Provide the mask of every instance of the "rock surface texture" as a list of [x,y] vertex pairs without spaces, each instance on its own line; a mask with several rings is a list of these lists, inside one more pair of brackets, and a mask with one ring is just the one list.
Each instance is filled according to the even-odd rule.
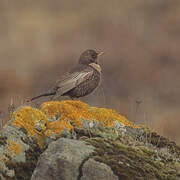
[[0,179],[5,180],[47,180],[67,180],[75,179],[80,180],[97,180],[101,179],[106,180],[114,180],[118,179],[129,180],[155,179],[159,180],[176,180],[180,179],[180,147],[173,142],[145,128],[140,127],[130,122],[124,117],[110,109],[90,107],[86,104],[79,101],[60,101],[43,103],[40,110],[29,106],[23,106],[18,108],[12,115],[9,122],[3,128],[0,132]]
[[114,180],[118,179],[118,177],[114,175],[110,167],[102,163],[97,162],[92,159],[89,159],[90,155],[93,153],[94,147],[90,145],[86,145],[86,143],[82,141],[75,140],[64,138],[60,138],[60,139],[56,141],[51,143],[45,152],[41,155],[36,168],[31,179],[32,180],[61,180],[59,179],[68,180],[87,179],[96,180],[94,179]]

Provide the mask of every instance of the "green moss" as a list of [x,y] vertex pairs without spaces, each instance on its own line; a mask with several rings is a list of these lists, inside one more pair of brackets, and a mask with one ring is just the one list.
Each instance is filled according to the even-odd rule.
[[110,166],[113,171],[120,179],[127,180],[135,180],[133,179],[140,180],[144,179],[150,180],[148,179],[169,180],[175,180],[179,179],[178,176],[178,171],[173,171],[174,166],[168,167],[168,162],[164,163],[153,158],[153,156],[157,156],[157,152],[145,146],[133,146],[126,144],[121,143],[120,138],[114,139],[110,139],[105,136],[105,137],[100,136],[99,132],[88,131],[83,129],[75,129],[78,140],[82,140],[95,147],[95,152],[90,156],[95,160],[101,162]]
[[145,137],[146,137],[146,141],[159,148],[162,148],[167,147],[170,151],[172,153],[176,153],[177,156],[180,157],[180,147],[178,145],[177,146],[175,142],[171,141],[168,139],[164,137],[159,135],[155,132],[146,132],[142,135]]
[[0,145],[4,145],[3,146],[7,144],[7,137],[1,136],[0,137]]
[[141,150],[141,151],[149,156],[152,156],[156,154],[153,150],[148,148],[145,146],[140,146],[137,148]]

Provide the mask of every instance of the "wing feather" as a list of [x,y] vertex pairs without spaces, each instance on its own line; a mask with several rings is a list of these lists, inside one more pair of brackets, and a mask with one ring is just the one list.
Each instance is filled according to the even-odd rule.
[[56,82],[56,86],[55,87],[57,91],[58,94],[61,95],[69,91],[77,86],[83,82],[90,77],[93,73],[93,69],[91,68],[87,68],[82,71],[78,71],[80,72],[77,71],[72,73],[70,73],[65,76],[60,80]]

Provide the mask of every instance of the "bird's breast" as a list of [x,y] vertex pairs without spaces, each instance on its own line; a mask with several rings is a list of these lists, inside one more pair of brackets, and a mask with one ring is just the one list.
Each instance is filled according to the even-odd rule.
[[100,65],[95,63],[92,63],[88,65],[90,66],[96,70],[100,73],[101,73],[101,69]]
[[98,71],[94,70],[93,74],[86,79],[86,80],[79,84],[79,85],[68,92],[65,94],[68,95],[71,97],[73,97],[77,98],[85,96],[89,94],[94,91],[94,88],[95,90],[98,86],[100,82],[100,73]]

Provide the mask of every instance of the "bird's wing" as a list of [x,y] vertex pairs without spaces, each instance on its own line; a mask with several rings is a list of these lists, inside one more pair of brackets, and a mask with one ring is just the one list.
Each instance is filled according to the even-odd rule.
[[70,73],[67,74],[61,79],[56,82],[55,88],[57,91],[57,93],[62,95],[63,94],[69,91],[77,86],[81,83],[83,82],[90,77],[93,73],[93,69],[91,68],[85,68],[85,69],[81,71],[77,71]]

